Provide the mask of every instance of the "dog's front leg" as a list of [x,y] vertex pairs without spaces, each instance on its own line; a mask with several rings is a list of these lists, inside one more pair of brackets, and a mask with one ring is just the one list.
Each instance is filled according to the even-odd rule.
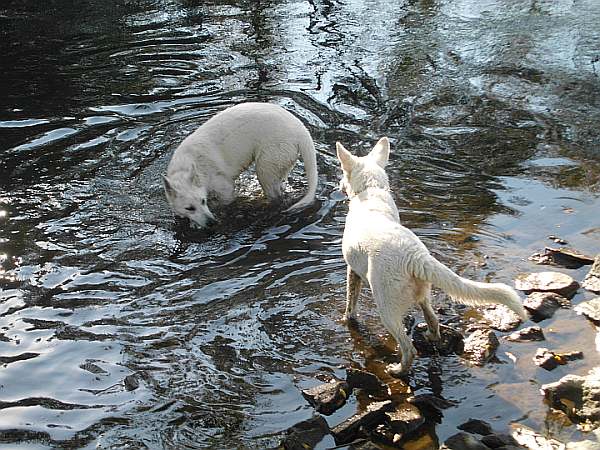
[[347,269],[346,301],[346,308],[345,313],[343,319],[347,322],[352,321],[356,321],[356,306],[360,292],[362,284],[361,278],[351,268],[348,264]]

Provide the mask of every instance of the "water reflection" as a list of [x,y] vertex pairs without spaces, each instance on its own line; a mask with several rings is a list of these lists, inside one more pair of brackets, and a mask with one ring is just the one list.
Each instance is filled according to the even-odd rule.
[[[514,419],[541,430],[547,410],[527,380],[533,377],[528,347],[509,346],[519,360],[479,369],[467,368],[458,357],[420,358],[409,383],[388,378],[382,368],[395,357],[393,342],[383,331],[366,293],[361,301],[361,330],[349,330],[341,321],[345,273],[340,246],[346,207],[336,191],[339,173],[332,149],[336,139],[362,154],[384,133],[395,145],[388,171],[401,216],[444,262],[469,276],[507,281],[519,270],[530,270],[525,258],[543,244],[544,235],[558,230],[588,253],[600,252],[594,232],[598,172],[596,130],[598,7],[592,2],[577,4],[444,1],[341,3],[327,0],[252,2],[170,0],[72,5],[67,2],[10,2],[0,8],[0,24],[4,32],[0,78],[0,211],[0,364],[1,403],[0,436],[8,443],[31,441],[54,447],[266,447],[276,445],[280,431],[312,414],[299,392],[325,375],[343,376],[343,365],[363,366],[386,379],[400,398],[412,391],[442,396],[455,404],[423,440],[431,445],[455,432],[455,426],[470,415],[491,420],[501,428]],[[319,151],[320,187],[317,204],[300,215],[286,216],[262,201],[256,178],[245,174],[239,182],[240,200],[220,212],[224,226],[211,234],[196,233],[173,222],[159,182],[171,152],[183,138],[214,113],[243,100],[275,101],[299,115],[313,134]],[[305,188],[301,169],[294,170],[286,194],[290,199]],[[574,346],[593,340],[593,329],[567,334]],[[330,420],[338,422],[365,405],[361,397]],[[576,318],[559,315],[552,325],[569,331]],[[581,373],[599,362],[595,354],[573,369]],[[446,308],[443,321],[455,320],[457,310]]]

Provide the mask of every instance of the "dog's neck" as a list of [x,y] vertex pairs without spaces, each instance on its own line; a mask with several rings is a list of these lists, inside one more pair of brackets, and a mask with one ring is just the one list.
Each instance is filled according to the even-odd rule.
[[360,192],[349,197],[349,212],[358,214],[361,216],[365,214],[365,211],[369,211],[369,215],[373,213],[381,214],[395,222],[400,222],[399,213],[389,188],[385,187],[374,187],[368,187]]

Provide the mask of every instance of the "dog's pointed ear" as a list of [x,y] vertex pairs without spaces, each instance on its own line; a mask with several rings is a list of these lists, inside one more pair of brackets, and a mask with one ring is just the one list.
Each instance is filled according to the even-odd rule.
[[387,137],[382,137],[377,143],[371,151],[368,156],[374,160],[380,167],[384,168],[388,162],[390,150],[390,145],[389,141]]
[[167,197],[172,197],[176,196],[176,191],[172,186],[167,176],[166,175],[162,175],[163,185]]
[[341,164],[341,166],[344,172],[351,172],[351,171],[355,164],[354,157],[348,150],[346,150],[340,142],[336,142],[336,148],[337,156]]

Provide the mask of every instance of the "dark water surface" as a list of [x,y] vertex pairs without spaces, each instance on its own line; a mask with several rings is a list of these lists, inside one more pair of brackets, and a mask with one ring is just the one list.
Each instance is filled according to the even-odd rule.
[[[526,258],[550,243],[545,236],[555,233],[589,254],[600,253],[600,139],[600,3],[594,0],[254,1],[25,1],[7,0],[0,5],[0,442],[5,448],[265,448],[277,445],[283,430],[313,413],[299,392],[332,374],[343,376],[343,366],[366,367],[383,377],[384,364],[394,360],[393,342],[381,327],[366,290],[361,305],[362,331],[351,333],[342,322],[345,272],[340,246],[346,207],[336,190],[339,174],[332,146],[337,139],[358,153],[367,151],[381,135],[389,136],[394,147],[388,172],[402,217],[440,259],[465,276],[511,283],[518,271],[542,270]],[[224,226],[210,233],[195,233],[174,223],[159,182],[172,152],[183,138],[217,111],[244,100],[276,102],[297,114],[311,130],[319,151],[320,186],[316,206],[293,217],[265,204],[253,176],[242,176],[240,200],[221,214]],[[487,420],[503,432],[515,421],[563,440],[596,439],[548,412],[538,392],[539,385],[570,373],[584,374],[599,362],[593,326],[570,310],[562,310],[543,324],[551,350],[584,350],[585,359],[546,373],[530,361],[538,345],[501,343],[498,363],[471,369],[459,357],[418,358],[408,385],[415,393],[434,393],[456,402],[439,425],[406,448],[434,448],[470,416]],[[462,327],[473,313],[450,304],[439,294],[435,304],[445,310],[441,320]],[[300,168],[291,177],[287,197],[298,196],[305,186]],[[332,426],[361,407],[354,400],[328,420]],[[581,280],[585,268],[564,271]],[[396,380],[392,388],[403,393],[410,388]],[[580,290],[574,304],[593,296]],[[335,445],[328,437],[320,448]]]

